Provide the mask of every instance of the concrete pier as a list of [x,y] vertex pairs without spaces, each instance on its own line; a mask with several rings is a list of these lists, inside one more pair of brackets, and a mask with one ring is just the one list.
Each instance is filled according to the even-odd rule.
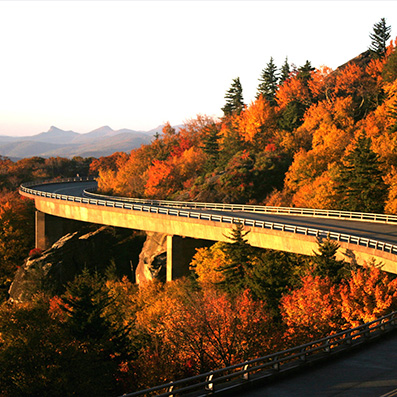
[[35,216],[35,247],[44,250],[48,249],[59,239],[65,235],[69,233],[73,233],[77,231],[81,228],[84,223],[75,220],[63,218],[44,213],[40,211],[36,211]]

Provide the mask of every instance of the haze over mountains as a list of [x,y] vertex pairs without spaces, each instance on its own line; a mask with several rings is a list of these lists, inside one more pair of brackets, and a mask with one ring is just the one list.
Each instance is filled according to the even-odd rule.
[[161,133],[163,125],[149,131],[138,131],[127,129],[114,130],[108,126],[104,126],[85,134],[69,131],[65,131],[53,126],[47,132],[43,132],[36,135],[22,137],[0,136],[0,155],[8,157],[14,160],[36,156],[45,157],[55,157],[57,156],[71,158],[75,156],[88,157],[96,157],[107,156],[119,151],[129,152],[133,149],[150,142],[156,133]]

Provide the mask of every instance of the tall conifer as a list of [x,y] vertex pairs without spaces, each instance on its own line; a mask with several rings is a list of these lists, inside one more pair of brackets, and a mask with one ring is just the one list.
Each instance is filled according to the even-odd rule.
[[270,60],[265,69],[263,69],[260,79],[259,78],[260,83],[258,87],[257,94],[257,99],[261,95],[268,100],[271,105],[276,105],[275,96],[278,85],[278,77],[277,68],[274,62],[273,57],[271,57]]
[[354,147],[344,158],[345,166],[341,168],[337,180],[338,186],[337,190],[340,196],[339,205],[342,210],[357,212],[366,212],[379,213],[383,212],[387,189],[382,178],[382,173],[380,169],[381,163],[377,154],[372,151],[371,146],[371,139],[362,133],[358,138]]
[[232,231],[230,237],[231,243],[227,243],[223,244],[222,249],[226,256],[228,263],[219,269],[222,273],[224,277],[224,281],[222,281],[220,286],[226,291],[232,294],[238,293],[246,287],[247,283],[246,277],[251,265],[250,257],[252,252],[252,248],[245,238],[249,231],[244,231],[244,227],[242,223],[238,223]]
[[374,57],[382,58],[386,51],[387,43],[390,37],[391,26],[387,26],[385,18],[381,18],[379,22],[373,26],[373,33],[369,34],[372,41],[369,49],[372,53]]
[[233,82],[230,88],[225,95],[226,103],[222,110],[225,116],[229,116],[235,113],[240,114],[244,107],[243,92],[239,77],[233,79]]
[[281,72],[279,80],[279,84],[283,84],[290,76],[291,71],[290,66],[288,62],[288,58],[286,58],[284,63],[281,69]]

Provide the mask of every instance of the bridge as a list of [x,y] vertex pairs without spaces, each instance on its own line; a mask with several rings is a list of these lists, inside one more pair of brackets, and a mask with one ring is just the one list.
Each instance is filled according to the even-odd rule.
[[383,270],[397,274],[397,216],[389,215],[299,208],[269,207],[248,205],[184,202],[137,199],[100,195],[95,193],[97,185],[96,181],[85,178],[73,178],[59,181],[28,183],[20,185],[20,194],[35,200],[36,214],[36,247],[46,249],[66,233],[76,230],[78,221],[167,234],[167,280],[172,280],[187,273],[190,260],[196,249],[206,242],[229,241],[228,237],[235,224],[242,223],[249,232],[246,238],[252,246],[310,255],[318,249],[318,239],[329,238],[339,243],[338,258],[360,264],[373,258],[383,264]]
[[[247,236],[248,242],[254,246],[310,255],[318,248],[317,239],[329,238],[340,243],[339,257],[360,264],[373,258],[384,265],[383,269],[397,274],[397,216],[391,215],[310,209],[205,203],[177,202],[104,196],[96,193],[96,181],[77,178],[70,180],[24,184],[20,188],[20,194],[35,200],[36,212],[36,246],[46,248],[64,233],[77,226],[73,222],[80,221],[168,234],[167,255],[167,281],[186,273],[189,258],[186,254],[186,246],[191,251],[203,241],[228,241],[228,233],[235,224],[242,223],[250,232]],[[299,346],[232,366],[131,394],[128,397],[137,397],[152,392],[165,396],[189,395],[193,396],[215,394],[238,396],[243,391],[246,396],[273,395],[290,395],[292,389],[297,396],[312,394],[312,372],[296,383],[292,380],[280,388],[275,385],[270,389],[266,386],[268,381],[306,366],[316,366],[322,362],[373,340],[382,339],[388,334],[395,337],[384,341],[388,345],[379,353],[374,353],[380,361],[375,363],[371,355],[370,361],[373,365],[369,370],[374,381],[370,383],[356,358],[346,364],[347,370],[341,371],[340,366],[335,370],[339,377],[330,377],[329,366],[322,376],[327,380],[328,391],[317,389],[318,395],[350,395],[354,387],[354,395],[368,395],[368,387],[378,394],[394,389],[383,396],[397,395],[396,382],[397,366],[385,367],[385,359],[390,353],[390,348],[397,349],[395,334],[397,327],[397,311],[373,322]],[[341,374],[352,374],[351,368],[356,368],[353,376],[340,378]],[[375,378],[380,372],[385,379],[380,381]],[[301,394],[295,393],[297,388],[301,389]]]

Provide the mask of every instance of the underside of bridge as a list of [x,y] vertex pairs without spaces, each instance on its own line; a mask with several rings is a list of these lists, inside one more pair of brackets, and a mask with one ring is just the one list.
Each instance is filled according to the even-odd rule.
[[[207,247],[213,244],[213,241],[179,236],[175,235],[167,235],[167,253],[166,280],[169,281],[185,276],[189,273],[189,265],[198,248]],[[46,214],[40,211],[36,211],[36,222],[35,235],[36,247],[45,250],[49,249],[53,244],[66,234],[78,231],[88,223],[69,219]]]

